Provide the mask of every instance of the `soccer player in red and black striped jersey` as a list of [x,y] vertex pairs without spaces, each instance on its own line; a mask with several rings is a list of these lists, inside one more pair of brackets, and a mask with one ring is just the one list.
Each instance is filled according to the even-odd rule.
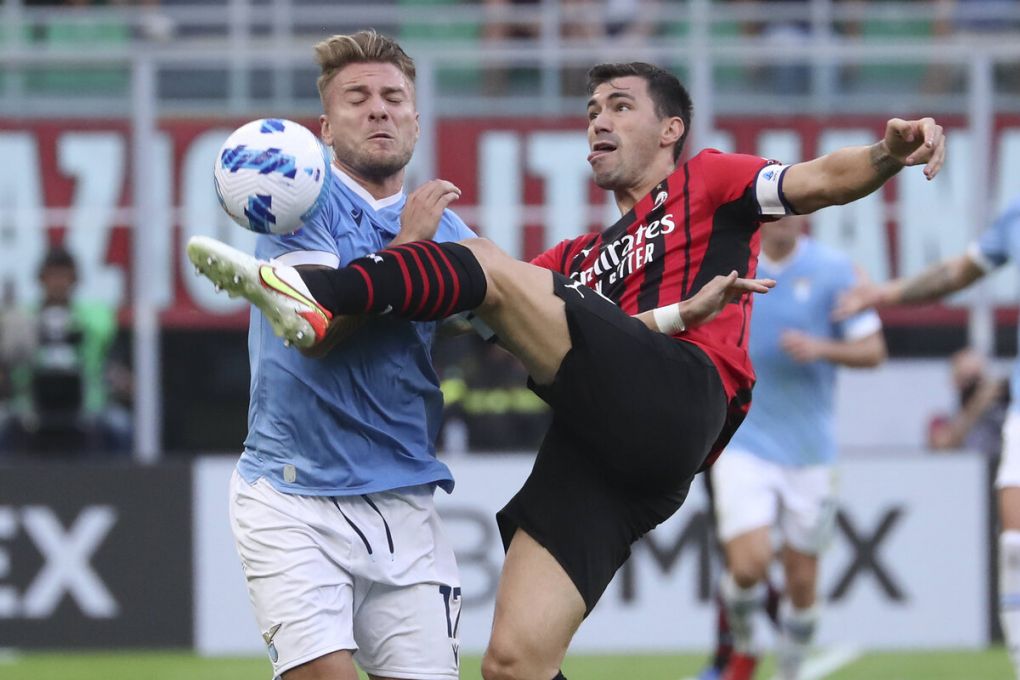
[[606,231],[559,244],[530,265],[511,258],[483,238],[453,243],[416,242],[386,249],[337,270],[301,271],[260,262],[209,240],[189,244],[189,256],[216,283],[264,308],[279,333],[299,347],[319,343],[337,317],[376,313],[424,321],[471,309],[528,369],[531,387],[552,406],[554,417],[527,482],[496,517],[507,553],[499,585],[492,632],[482,669],[485,679],[555,679],[571,639],[629,553],[631,544],[680,508],[694,475],[717,456],[749,406],[754,376],[746,351],[751,292],[766,292],[772,282],[753,279],[760,222],[788,213],[805,213],[855,200],[877,189],[904,166],[924,164],[929,179],[940,169],[946,151],[941,128],[932,119],[888,121],[884,138],[873,145],[842,149],[810,161],[788,166],[751,156],[706,151],[678,166],[691,118],[691,97],[674,75],[646,63],[600,65],[590,71],[588,113],[589,158],[597,185],[613,192],[623,217]]

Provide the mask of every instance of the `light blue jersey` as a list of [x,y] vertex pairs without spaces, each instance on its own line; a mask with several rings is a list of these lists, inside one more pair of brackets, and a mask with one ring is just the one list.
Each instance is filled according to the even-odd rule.
[[[258,309],[252,309],[249,332],[251,377],[248,435],[237,469],[248,483],[264,476],[281,492],[309,495],[355,495],[430,483],[452,491],[453,481],[449,469],[435,457],[435,438],[441,423],[443,403],[430,353],[436,322],[414,322],[387,317],[374,317],[322,359],[307,358],[282,343]],[[403,192],[378,201],[346,175],[334,167],[328,199],[316,217],[293,235],[258,237],[255,256],[292,266],[313,264],[337,267],[385,247],[396,236],[405,199]],[[459,241],[475,234],[449,209],[442,215],[436,241]]]
[[856,284],[856,273],[851,261],[839,253],[806,237],[800,237],[793,253],[782,263],[771,262],[763,253],[759,259],[757,276],[776,279],[777,285],[769,294],[755,298],[750,328],[749,351],[757,376],[750,412],[729,445],[782,465],[801,466],[831,463],[836,455],[833,409],[836,365],[825,361],[798,364],[779,344],[785,330],[795,330],[816,337],[844,340],[863,338],[880,330],[880,321],[875,311],[867,310],[841,323],[834,322],[831,317],[840,294]]
[[[986,273],[1008,262],[1020,263],[1020,198],[1014,200],[969,250],[969,255]],[[1014,363],[1014,367],[1010,382],[1010,410],[1020,413],[1020,360]]]

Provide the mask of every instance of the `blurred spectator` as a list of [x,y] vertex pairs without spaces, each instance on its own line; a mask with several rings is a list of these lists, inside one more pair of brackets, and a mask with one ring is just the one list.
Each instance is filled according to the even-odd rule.
[[[998,39],[1004,42],[1017,40],[1020,36],[1020,22],[1016,21],[1017,0],[939,0],[936,6],[936,17],[933,28],[934,36],[941,38],[967,38],[984,41]],[[934,64],[929,68],[924,87],[928,92],[941,93],[959,90],[965,85],[966,68],[942,64]],[[1015,62],[999,62],[994,68],[995,86],[1005,92],[1020,93],[1020,70]]]
[[39,271],[39,279],[44,297],[39,307],[22,312],[16,324],[4,323],[2,347],[5,361],[10,367],[12,394],[10,414],[1,439],[7,452],[34,454],[75,455],[86,453],[127,452],[130,446],[130,418],[124,405],[111,400],[108,378],[113,377],[116,395],[123,397],[127,368],[109,361],[109,354],[116,331],[115,311],[105,304],[75,300],[72,295],[77,282],[75,262],[69,252],[60,246],[47,251]]
[[[847,20],[835,23],[837,30],[841,35],[866,43],[905,43],[929,40],[933,32],[931,16],[911,12],[910,4],[900,5],[906,10],[903,15],[883,10],[896,9],[895,1],[887,8],[883,1],[877,2],[850,1],[846,3],[853,12]],[[867,61],[844,64],[841,70],[841,84],[845,91],[880,93],[893,93],[914,92],[923,89],[928,69],[927,61],[893,57],[883,61]]]
[[1000,454],[1002,445],[1002,428],[1008,410],[1009,400],[1008,381],[992,376],[989,372],[984,357],[974,349],[966,348],[955,353],[951,360],[952,380],[958,396],[958,407],[956,412],[950,415],[943,414],[934,417],[929,424],[928,437],[928,446],[935,450],[956,449],[968,449],[978,451],[990,457],[996,457]]
[[[735,0],[744,4],[757,4],[764,9],[774,7],[781,10],[779,17],[763,21],[748,21],[741,26],[741,33],[746,36],[758,37],[777,46],[807,42],[811,37],[811,25],[808,20],[809,4],[806,0]],[[750,80],[763,90],[776,95],[798,95],[808,93],[810,85],[810,70],[807,63],[774,61],[765,58],[750,66]],[[782,15],[782,11],[791,10],[799,10],[801,18],[787,18]]]
[[[537,40],[541,33],[540,22],[522,22],[510,19],[507,11],[516,6],[539,6],[542,0],[484,0],[487,16],[482,38],[487,42],[497,42],[525,40]],[[537,72],[535,68],[497,66],[488,70],[485,79],[485,93],[492,95],[520,91],[523,85],[527,87],[535,87],[537,83]]]
[[[482,29],[478,21],[460,16],[458,10],[463,0],[397,0],[401,8],[406,8],[409,12],[403,13],[404,19],[397,30],[401,42],[427,41],[453,48],[460,46],[475,50],[480,38]],[[483,69],[469,59],[455,64],[447,62],[436,71],[436,79],[440,91],[445,94],[461,92],[474,93],[479,92]],[[446,21],[440,23],[432,21],[419,21],[412,17],[421,10],[427,10],[430,17],[442,16]],[[378,31],[386,33],[385,27],[381,29],[376,25]]]
[[0,455],[5,451],[4,434],[8,429],[12,417],[11,406],[13,391],[11,376],[14,367],[30,357],[34,341],[30,321],[23,312],[15,307],[15,293],[13,280],[4,281],[0,297]]
[[[159,0],[22,0],[27,7],[60,8],[68,10],[29,27],[28,41],[47,47],[78,50],[108,50],[126,46],[135,38],[158,40],[167,40],[174,31],[172,19],[158,11]],[[66,65],[59,68],[28,68],[27,88],[33,92],[57,95],[75,94],[86,95],[123,94],[127,92],[130,80],[129,66],[78,66]],[[136,17],[138,21],[108,13],[91,15],[87,10],[92,7],[115,8],[143,7],[146,11]]]
[[[626,46],[651,35],[655,32],[654,10],[656,3],[645,0],[556,0],[561,23],[559,36],[563,41],[589,45],[597,43],[609,49]],[[544,0],[483,0],[489,12],[483,36],[487,41],[496,42],[525,40],[536,41],[542,36],[541,21],[520,22],[510,19],[508,9],[517,6],[542,7]],[[490,69],[486,79],[486,89],[488,94],[502,94],[519,91],[522,87],[537,88],[537,66],[522,68],[501,67]],[[562,90],[565,95],[582,96],[586,95],[587,67],[565,67],[562,77]],[[613,61],[613,56],[607,56],[605,61]]]
[[442,373],[441,387],[445,401],[444,424],[439,440],[444,454],[486,451],[515,451],[536,452],[551,418],[550,407],[527,387],[527,374],[515,358],[497,345],[479,342],[477,338],[469,337],[466,352],[456,362],[439,367]]

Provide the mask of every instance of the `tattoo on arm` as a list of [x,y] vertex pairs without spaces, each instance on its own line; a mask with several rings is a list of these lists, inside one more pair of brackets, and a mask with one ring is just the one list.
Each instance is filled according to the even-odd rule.
[[896,159],[889,155],[882,142],[877,142],[869,147],[869,158],[871,165],[883,182],[896,174],[902,169],[903,165]]
[[935,300],[960,288],[951,262],[941,262],[934,265],[915,277],[904,282],[899,293],[899,302],[908,303],[925,302]]

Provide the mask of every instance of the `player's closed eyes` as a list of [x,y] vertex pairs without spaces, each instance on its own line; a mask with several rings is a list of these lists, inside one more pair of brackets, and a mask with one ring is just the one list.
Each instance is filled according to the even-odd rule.
[[[372,98],[361,93],[357,93],[353,96],[347,97],[346,101],[351,105],[357,106],[363,104]],[[406,97],[399,93],[395,93],[384,96],[385,101],[392,104],[401,104],[406,101]]]

